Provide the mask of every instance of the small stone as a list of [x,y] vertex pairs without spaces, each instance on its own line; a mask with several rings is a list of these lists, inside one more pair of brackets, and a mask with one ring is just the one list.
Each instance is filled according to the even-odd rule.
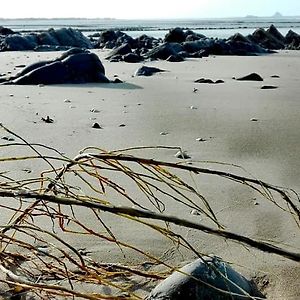
[[46,123],[52,123],[55,121],[49,117],[48,115],[46,118],[43,117],[40,119]]
[[250,121],[255,122],[259,121],[258,120],[257,118],[251,118]]
[[199,142],[203,142],[208,141],[206,139],[202,138],[198,138],[195,140]]
[[195,93],[199,90],[196,88],[194,88],[193,91]]
[[167,133],[169,132],[160,132],[160,135],[164,136],[169,134]]
[[198,108],[194,106],[190,106],[190,109],[195,110]]
[[123,124],[120,124],[119,127],[125,127],[127,125]]
[[102,127],[98,124],[100,123],[95,122],[94,124],[93,122],[92,128],[98,129],[102,129]]
[[254,204],[255,206],[259,205],[259,202],[255,201]]
[[278,75],[271,75],[271,78],[280,78],[280,76]]
[[77,108],[73,105],[72,105],[68,107],[72,109],[75,108]]
[[100,110],[94,108],[89,110],[91,111],[89,112],[96,113],[100,113]]
[[187,159],[191,158],[187,153],[186,151],[178,151],[175,155],[176,158],[183,159]]
[[9,94],[10,97],[14,97],[14,94]]
[[9,141],[13,141],[16,140],[12,137],[7,136],[3,136],[1,139]]
[[27,97],[27,99],[31,97],[27,96],[25,96],[26,99]]
[[199,211],[195,209],[194,208],[191,212],[192,215],[196,215],[197,216],[201,215]]
[[67,99],[65,99],[64,102],[67,103],[71,103],[71,100]]

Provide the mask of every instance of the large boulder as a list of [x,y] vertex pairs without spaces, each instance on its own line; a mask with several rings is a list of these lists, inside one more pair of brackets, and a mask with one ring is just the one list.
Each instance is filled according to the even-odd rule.
[[254,299],[253,297],[263,297],[262,293],[259,293],[253,283],[231,268],[231,266],[220,259],[216,257],[203,257],[202,259],[198,259],[176,271],[152,290],[150,294],[145,300],[202,300],[206,299],[213,300],[231,300]]
[[90,40],[86,37],[78,30],[76,30],[72,28],[61,28],[56,30],[52,29],[49,29],[49,34],[57,40],[61,46],[67,46],[85,48],[89,49],[93,48],[93,46]]
[[169,56],[173,55],[177,55],[180,52],[184,50],[183,46],[181,44],[177,43],[163,43],[163,44],[156,47],[151,50],[144,55],[147,58],[155,59],[159,59],[166,60]]
[[284,44],[286,42],[285,39],[285,38],[273,24],[271,24],[269,28],[268,28],[266,32],[271,35],[279,41]]
[[7,35],[4,39],[1,44],[1,50],[4,51],[16,51],[33,50],[38,44],[37,38],[36,35],[31,34],[25,35],[24,36],[19,34],[13,34],[11,35]]
[[300,35],[295,32],[291,30],[290,29],[285,37],[287,45],[287,49],[296,50],[300,50]]
[[54,60],[38,62],[26,67],[14,77],[9,80],[6,84],[30,85],[45,84],[79,83],[94,82],[110,82],[105,75],[105,70],[98,56],[95,54],[88,51],[75,48],[77,49],[71,49]]
[[259,28],[254,31],[252,35],[249,35],[248,37],[251,41],[256,43],[263,47],[263,48],[270,49],[282,49],[285,47],[284,42],[283,42],[279,40],[274,36],[262,28]]
[[1,26],[0,27],[0,35],[5,35],[14,34],[15,32],[9,28],[8,28]]
[[122,56],[132,52],[131,46],[127,43],[125,43],[111,51],[107,57],[105,58],[108,59],[109,59],[117,55],[118,55]]
[[[39,46],[51,46],[70,47],[77,47],[90,49],[94,47],[93,46],[90,40],[86,37],[79,31],[71,28],[62,28],[57,30],[51,29],[45,32],[37,34],[32,34],[34,33],[24,35],[15,33],[16,34],[12,34],[6,35],[2,42],[0,47],[2,51],[19,51],[39,49]],[[48,51],[52,50],[56,50],[58,49],[53,47],[47,49]],[[40,49],[44,50],[43,47],[40,47]]]
[[186,35],[182,28],[177,27],[170,30],[168,31],[170,32],[165,35],[164,41],[170,43],[181,43],[185,41],[186,37]]

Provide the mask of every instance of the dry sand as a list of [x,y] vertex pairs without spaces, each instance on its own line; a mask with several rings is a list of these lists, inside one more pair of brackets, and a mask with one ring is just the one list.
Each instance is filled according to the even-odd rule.
[[[116,75],[126,83],[118,84],[99,84],[39,86],[0,86],[0,122],[30,142],[41,143],[54,147],[72,157],[82,148],[91,145],[110,150],[139,146],[153,146],[157,145],[180,146],[190,154],[193,160],[223,162],[240,165],[257,178],[281,186],[288,187],[300,192],[300,122],[299,118],[300,108],[299,94],[300,90],[300,51],[283,51],[272,55],[253,57],[220,56],[189,60],[179,63],[171,63],[164,61],[147,62],[146,65],[158,67],[168,71],[149,77],[133,77],[134,71],[142,64],[111,63],[104,60],[106,51],[94,51],[101,57],[109,79]],[[235,188],[233,184],[221,183],[210,178],[204,178],[198,186],[207,197],[228,229],[261,240],[273,240],[295,247],[294,251],[300,252],[299,229],[287,214],[280,213],[272,206],[260,199],[253,199],[253,195],[243,187]],[[270,281],[267,291],[269,299],[300,299],[300,276],[299,265],[275,255],[268,255],[209,237],[191,230],[181,229],[181,233],[190,239],[194,246],[203,253],[213,253],[238,265],[234,266],[247,276],[267,275]],[[168,249],[164,241],[158,236],[144,234],[133,226],[114,223],[113,219],[106,217],[114,231],[122,233],[125,240],[129,240],[157,255]],[[14,66],[44,59],[56,57],[59,53],[1,52],[0,57],[0,72],[17,71]],[[86,247],[92,251],[94,257],[103,260],[138,262],[139,258],[129,253],[125,259],[118,249],[85,239],[73,242],[79,246],[84,242]],[[241,82],[231,79],[254,72],[264,77],[264,82]],[[174,150],[164,150],[158,155],[150,151],[146,152],[147,156],[174,161]],[[193,81],[201,77],[225,80],[224,84],[197,84]],[[178,263],[193,257],[183,257],[175,251],[171,259]],[[45,124],[40,118],[48,115],[55,120],[53,124]],[[191,216],[189,211],[181,212],[180,216],[197,221],[197,217]],[[279,87],[273,90],[260,90],[261,85],[274,85]],[[91,127],[96,121],[104,128],[98,130]],[[175,207],[171,207],[169,213],[178,214]],[[1,149],[1,156],[10,154]],[[15,165],[14,169],[17,173],[20,167]],[[260,202],[258,206],[253,205],[255,201]],[[271,78],[277,74],[281,78]],[[201,137],[206,141],[196,141]],[[92,108],[100,111],[93,113]],[[7,134],[0,132],[1,137]]]

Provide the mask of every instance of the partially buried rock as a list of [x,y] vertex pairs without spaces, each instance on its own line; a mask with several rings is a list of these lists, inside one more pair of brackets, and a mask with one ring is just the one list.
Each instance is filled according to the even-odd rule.
[[249,281],[233,269],[219,258],[214,256],[215,257],[205,257],[196,260],[176,271],[152,290],[150,294],[145,300],[202,300],[206,299],[213,300],[232,300],[253,299],[253,297],[265,297],[260,293],[259,293],[253,283]]
[[265,85],[260,88],[262,89],[276,89],[279,87],[275,86],[269,85]]
[[166,71],[155,67],[141,66],[143,67],[138,68],[135,73],[135,76],[151,76],[156,73],[163,72],[165,72]]
[[41,120],[46,123],[52,123],[55,121],[53,119],[48,116],[45,117],[47,118],[42,117]]
[[93,122],[92,128],[98,129],[102,129],[102,128],[99,123],[95,122],[94,124]]
[[224,81],[220,79],[219,79],[215,81],[211,80],[213,79],[203,78],[201,78],[196,80],[193,82],[198,83],[204,83],[213,84],[217,84],[224,83]]
[[186,153],[188,152],[184,151],[180,150],[181,151],[178,151],[175,155],[176,158],[183,159],[187,159],[192,158]]
[[240,77],[235,80],[244,81],[263,81],[263,79],[259,74],[255,73],[251,73],[251,74],[241,77]]

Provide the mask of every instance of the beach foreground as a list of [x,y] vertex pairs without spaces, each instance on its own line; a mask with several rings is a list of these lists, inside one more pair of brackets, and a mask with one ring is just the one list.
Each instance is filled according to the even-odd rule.
[[[39,143],[53,147],[72,159],[83,147],[94,146],[108,151],[141,146],[177,146],[186,151],[193,161],[203,161],[201,165],[216,169],[227,170],[248,175],[270,183],[300,192],[299,180],[300,174],[300,120],[299,83],[300,51],[280,51],[275,54],[260,56],[212,56],[200,59],[191,59],[178,63],[163,61],[147,62],[143,64],[167,70],[150,77],[133,77],[134,72],[142,64],[117,63],[109,62],[104,59],[108,52],[101,50],[92,50],[100,57],[105,68],[107,77],[113,79],[116,75],[124,83],[37,86],[0,85],[0,123],[32,143]],[[264,241],[274,241],[295,252],[300,252],[299,228],[290,215],[256,196],[246,188],[208,177],[195,182],[202,194],[206,196],[221,222],[228,230]],[[212,253],[228,261],[245,276],[258,278],[265,283],[264,291],[269,299],[300,299],[299,263],[274,255],[260,252],[189,229],[179,228],[179,232],[201,253]],[[165,253],[165,262],[179,265],[194,258],[190,253],[188,257],[174,247],[168,252],[170,245],[159,234],[146,234],[132,222],[120,223],[112,217],[104,215],[103,219],[115,234],[156,256],[160,256]],[[140,264],[142,259],[130,251],[125,255],[116,247],[81,236],[75,240],[69,237],[75,247],[83,247],[89,250],[93,259],[98,261]],[[2,52],[0,56],[0,72],[18,72],[16,66],[56,57],[60,53]],[[173,149],[154,150],[148,149],[133,154],[166,161],[178,162],[174,155],[177,151]],[[204,217],[191,214],[191,210],[177,211],[175,206],[170,206],[168,213],[197,222],[210,224]],[[12,176],[22,177],[25,170],[37,172],[30,163],[14,164],[9,167]],[[232,79],[255,72],[264,78],[264,82],[250,81],[239,81]],[[225,83],[215,84],[194,83],[198,78],[221,79]],[[1,157],[12,155],[9,148],[2,148]],[[213,162],[226,163],[240,166],[247,171],[230,166],[218,165]],[[55,121],[50,124],[40,120],[48,116]],[[98,123],[102,129],[92,128],[93,123]],[[275,89],[261,89],[262,86],[273,86]],[[2,130],[0,138],[8,135]],[[141,290],[140,295],[144,296],[148,292]],[[89,217],[82,212],[82,219]],[[114,204],[130,205],[130,203],[119,203]],[[153,281],[149,286],[157,284]]]

